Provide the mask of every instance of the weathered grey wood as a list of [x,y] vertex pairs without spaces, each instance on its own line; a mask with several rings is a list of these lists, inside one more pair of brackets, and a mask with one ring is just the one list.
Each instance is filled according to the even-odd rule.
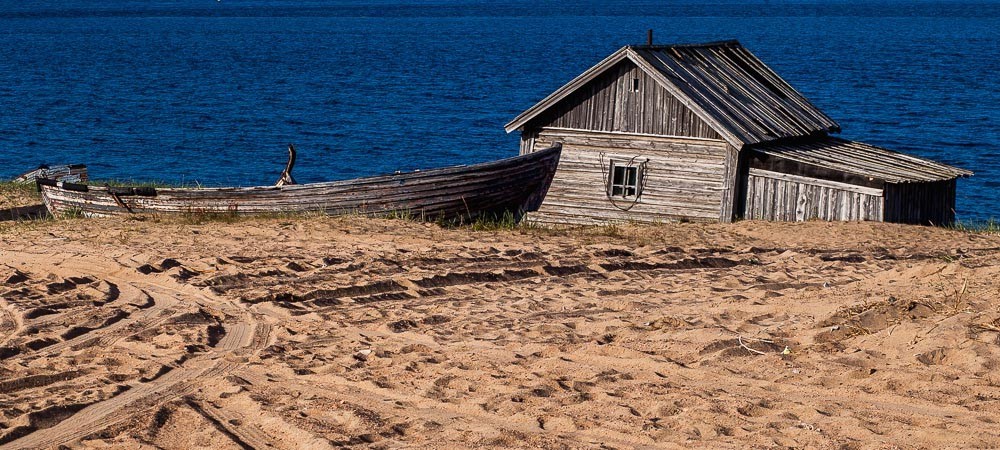
[[525,155],[534,152],[534,139],[537,135],[537,132],[526,132],[521,134],[519,155]]
[[[540,128],[561,128],[586,130],[720,139],[719,134],[670,94],[644,71],[627,59],[609,68],[603,73],[522,126],[523,130],[528,133]],[[653,120],[658,110],[674,110],[674,115]],[[639,80],[639,91],[632,91],[633,80]]]
[[633,133],[607,132],[584,130],[553,128],[544,128],[539,131],[551,138],[558,138],[560,141],[575,145],[611,145],[616,148],[637,150],[648,149],[658,149],[684,153],[717,155],[719,146],[726,143],[716,139],[681,138],[675,137]]
[[292,175],[292,171],[296,160],[296,151],[293,145],[289,144],[288,148],[289,156],[287,163],[278,180],[275,184],[277,186],[293,185],[297,184]]
[[[723,181],[728,146],[724,141],[718,140],[671,138],[581,131],[542,129],[534,140],[539,147],[560,143],[564,146],[561,160],[546,198],[538,211],[529,215],[530,220],[545,223],[599,223],[609,221],[633,221],[656,222],[684,220],[719,221],[719,206],[726,191]],[[643,162],[646,182],[637,201],[618,199],[609,201],[606,185],[611,160]]]
[[826,187],[833,189],[860,193],[872,196],[882,196],[882,189],[878,189],[867,187],[819,179],[784,173],[775,172],[751,168],[749,172],[751,176],[758,176],[766,178],[807,184]]
[[[544,220],[580,223],[607,220],[714,220],[727,222],[739,217],[773,220],[888,220],[915,223],[945,223],[954,219],[954,178],[972,175],[968,171],[861,143],[827,136],[841,128],[738,42],[728,41],[697,45],[649,46],[624,47],[508,123],[506,130],[522,129],[521,153],[559,141],[570,146],[546,203],[536,216]],[[664,166],[650,171],[647,184],[658,192],[628,207],[628,211],[608,211],[603,190],[607,175],[601,167],[602,158],[629,158],[635,155],[652,155]],[[720,141],[729,144],[720,154]]]
[[867,144],[831,137],[824,137],[800,142],[770,144],[752,147],[753,151],[774,157],[861,176],[868,177],[895,183],[940,181],[960,177],[971,176],[972,172],[958,168]]
[[724,169],[723,182],[724,190],[722,196],[720,207],[720,222],[727,223],[732,221],[734,217],[735,206],[737,191],[739,155],[739,150],[731,145],[727,145],[726,155],[724,162]]
[[328,214],[350,214],[381,215],[399,213],[430,220],[473,219],[482,215],[510,212],[519,218],[524,212],[536,210],[544,197],[559,161],[560,147],[554,147],[529,154],[488,163],[341,181],[295,185],[240,188],[174,188],[158,189],[97,187],[44,180],[38,182],[45,204],[54,215],[73,213],[96,217],[137,213],[164,214],[215,212],[250,214],[285,212],[318,212]]
[[[954,221],[955,191],[955,178],[972,175],[969,171],[858,142],[828,137],[822,137],[799,142],[767,144],[749,148],[751,173],[798,182],[827,186],[853,195],[831,197],[829,208],[838,211],[834,213],[819,208],[816,214],[821,217],[844,217],[917,224],[947,224]],[[796,209],[796,220],[812,216],[807,210],[803,215]],[[854,193],[866,194],[858,198]],[[873,197],[883,198],[877,201]]]
[[40,178],[71,182],[86,182],[88,178],[87,166],[80,164],[73,164],[71,165],[44,165],[21,174],[13,179],[14,182],[21,183],[33,183]]
[[944,180],[932,183],[897,183],[887,184],[885,190],[885,220],[895,222],[928,225],[946,225],[955,221],[954,213],[956,186],[955,180]]
[[883,205],[882,190],[859,186],[755,169],[750,169],[749,174],[747,204],[745,208],[745,218],[757,220],[785,220],[804,221],[813,219],[835,221],[883,221],[882,207]]
[[541,112],[546,110],[605,72],[610,67],[628,58],[627,51],[627,47],[623,47],[558,89],[530,108],[520,114],[504,127],[508,133],[524,126],[525,123],[533,119]]
[[714,124],[735,136],[735,140],[726,139],[736,147],[783,138],[800,136],[818,132],[839,131],[839,125],[810,103],[755,56],[735,41],[708,44],[684,46],[643,46],[630,49],[656,73],[662,75],[664,82],[676,86],[675,96],[691,99],[703,108]]

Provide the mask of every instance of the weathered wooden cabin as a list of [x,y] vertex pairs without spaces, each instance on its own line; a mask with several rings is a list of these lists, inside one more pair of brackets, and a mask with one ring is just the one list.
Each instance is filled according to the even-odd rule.
[[816,219],[945,224],[953,221],[957,178],[971,175],[970,171],[877,147],[830,136],[841,128],[736,40],[696,45],[625,46],[543,99],[505,126],[508,133],[520,129],[522,155],[561,142],[564,147],[557,172],[540,209],[528,217],[538,222],[586,224],[628,220],[645,221],[731,221],[737,218],[797,221]]

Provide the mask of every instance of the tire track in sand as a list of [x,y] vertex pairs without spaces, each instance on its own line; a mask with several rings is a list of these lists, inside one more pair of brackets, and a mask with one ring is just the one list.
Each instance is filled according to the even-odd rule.
[[93,341],[93,345],[107,347],[119,340],[132,335],[139,331],[157,326],[180,312],[179,308],[174,307],[179,304],[178,299],[170,295],[153,295],[129,283],[122,286],[122,297],[132,301],[145,300],[148,295],[155,302],[152,307],[134,312],[124,319],[110,326],[90,331],[39,350],[33,355],[38,356],[51,355],[67,349],[74,349]]
[[4,345],[19,332],[22,326],[18,315],[12,312],[12,306],[5,300],[0,297],[0,345]]
[[[4,345],[20,332],[23,327],[23,321],[18,313],[16,313],[16,308],[5,299],[0,296],[0,345]],[[6,267],[14,271],[15,274],[19,274],[16,268],[8,264],[2,264]]]
[[[183,309],[164,314],[166,305],[203,306],[214,308],[225,313],[226,320],[223,324],[226,333],[218,343],[207,351],[187,360],[179,367],[149,382],[133,381],[127,390],[109,399],[92,404],[53,426],[39,430],[1,446],[0,449],[29,448],[50,448],[75,441],[194,391],[204,380],[226,374],[244,365],[248,357],[262,350],[268,341],[271,326],[261,321],[260,317],[230,301],[207,294],[192,287],[173,283],[163,278],[139,276],[132,269],[109,265],[106,261],[75,259],[54,263],[38,255],[9,252],[3,258],[15,258],[47,271],[57,273],[75,269],[91,273],[98,272],[100,277],[115,283],[132,293],[145,291],[155,299],[158,306],[145,310],[139,317],[169,318]],[[123,325],[91,331],[83,340],[113,339]],[[71,347],[76,339],[71,339],[45,350],[49,352]]]

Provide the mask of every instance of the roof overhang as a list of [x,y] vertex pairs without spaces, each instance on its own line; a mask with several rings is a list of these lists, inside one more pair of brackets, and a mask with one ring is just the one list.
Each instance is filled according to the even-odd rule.
[[512,121],[505,125],[505,131],[509,133],[521,128],[528,122],[533,119],[553,105],[564,99],[611,67],[627,58],[628,47],[626,46],[613,53],[600,62],[567,83],[540,101],[530,108],[518,115]]
[[832,137],[796,142],[780,142],[749,146],[752,151],[810,166],[819,167],[892,183],[914,183],[944,181],[972,176],[973,172],[938,162],[906,154],[864,143]]

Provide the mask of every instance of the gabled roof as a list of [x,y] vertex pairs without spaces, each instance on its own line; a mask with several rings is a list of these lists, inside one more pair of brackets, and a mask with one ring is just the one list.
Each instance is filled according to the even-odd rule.
[[620,49],[518,116],[505,127],[507,133],[518,129],[620,61],[628,59],[648,74],[735,147],[786,138],[805,136],[821,132],[840,132],[840,126],[812,104],[736,40],[695,45],[649,46],[627,46]]
[[804,164],[834,169],[844,172],[894,183],[941,181],[974,175],[970,171],[929,160],[904,154],[867,144],[831,137],[821,139],[798,142],[762,144],[751,148],[755,151]]

